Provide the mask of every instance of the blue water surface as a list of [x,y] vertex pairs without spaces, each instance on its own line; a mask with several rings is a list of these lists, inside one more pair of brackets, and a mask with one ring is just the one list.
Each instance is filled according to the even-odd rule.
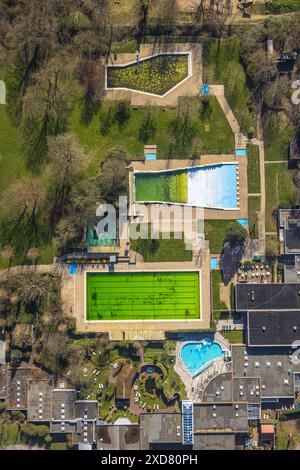
[[207,363],[215,359],[223,356],[224,354],[221,347],[218,343],[213,342],[210,344],[206,344],[198,342],[196,343],[188,343],[183,346],[180,353],[183,364],[190,373],[194,374]]

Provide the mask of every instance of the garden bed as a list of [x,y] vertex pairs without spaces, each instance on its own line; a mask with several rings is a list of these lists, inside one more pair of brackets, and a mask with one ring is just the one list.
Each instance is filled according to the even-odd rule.
[[113,66],[107,67],[107,88],[123,88],[162,96],[188,77],[189,73],[188,54],[165,54],[151,57],[140,61],[123,66]]

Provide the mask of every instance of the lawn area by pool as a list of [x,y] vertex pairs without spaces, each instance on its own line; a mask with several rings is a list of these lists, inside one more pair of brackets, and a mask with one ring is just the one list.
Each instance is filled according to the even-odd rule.
[[186,272],[149,272],[87,273],[86,286],[86,303],[87,311],[86,316],[87,320],[108,320],[112,321],[121,320],[177,320],[200,319],[200,287],[199,271]]
[[181,359],[185,367],[190,373],[194,374],[202,368],[206,364],[224,355],[223,351],[221,347],[218,343],[204,340],[203,342],[192,343],[188,343],[183,346],[180,351]]

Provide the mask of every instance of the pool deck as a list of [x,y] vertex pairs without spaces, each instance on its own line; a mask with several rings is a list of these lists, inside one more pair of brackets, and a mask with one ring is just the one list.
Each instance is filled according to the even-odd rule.
[[233,219],[248,218],[248,195],[247,172],[247,157],[233,154],[222,154],[220,155],[203,155],[199,160],[180,160],[176,159],[164,160],[160,159],[153,161],[146,161],[132,162],[129,180],[129,196],[131,205],[135,202],[135,196],[134,179],[131,174],[136,171],[147,172],[159,171],[183,168],[192,168],[199,165],[207,165],[225,163],[237,163],[239,170],[239,208],[234,210],[212,209],[204,209],[204,219]]
[[[202,45],[190,43],[166,43],[160,44],[142,44],[140,47],[140,52],[139,56],[140,60],[147,57],[161,53],[191,53],[192,69],[192,73],[191,77],[184,81],[170,92],[164,96],[152,96],[138,91],[111,89],[105,90],[104,95],[104,100],[129,100],[132,106],[140,107],[151,106],[164,106],[173,107],[177,106],[179,96],[199,96],[202,83]],[[136,53],[122,53],[117,55],[117,60],[110,59],[108,66],[121,65],[136,61]]]
[[77,269],[77,274],[73,276],[67,274],[63,277],[62,288],[63,309],[66,314],[75,318],[76,324],[76,330],[82,332],[98,332],[109,333],[112,339],[138,338],[143,339],[157,339],[157,335],[163,337],[165,331],[198,330],[204,330],[209,328],[210,324],[211,311],[210,298],[210,278],[209,255],[202,264],[200,269],[198,262],[170,263],[137,263],[133,265],[123,264],[118,264],[114,266],[114,272],[147,271],[174,271],[201,270],[200,281],[200,289],[201,295],[200,299],[201,317],[199,320],[152,320],[130,321],[123,320],[117,321],[86,321],[85,294],[85,272],[107,272],[109,267],[99,268]]

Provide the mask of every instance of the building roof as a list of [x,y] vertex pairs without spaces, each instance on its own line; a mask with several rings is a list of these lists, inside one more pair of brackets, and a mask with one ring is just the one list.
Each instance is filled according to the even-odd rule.
[[122,368],[116,379],[116,399],[119,400],[123,400],[130,399],[132,386],[134,378],[137,372],[133,365],[126,363]]
[[300,158],[300,139],[292,139],[294,140],[290,140],[289,147],[289,153],[290,159],[295,160],[299,160]]
[[27,417],[28,421],[40,421],[42,422],[51,420],[51,397],[53,386],[53,380],[46,380],[28,380],[28,394]]
[[75,419],[75,411],[76,391],[73,389],[54,389],[52,392],[52,420],[62,421],[73,420]]
[[175,446],[182,443],[182,434],[181,430],[182,426],[182,420],[181,413],[154,413],[150,414],[140,414],[140,437],[141,449],[143,450],[159,448],[163,445],[171,449],[173,444]]
[[284,242],[284,254],[300,254],[300,209],[279,209],[279,232],[280,240]]
[[256,377],[261,379],[261,397],[265,402],[267,398],[294,398],[294,373],[300,371],[300,365],[293,364],[292,357],[293,350],[288,348],[268,347],[262,347],[256,348],[252,347],[248,348],[246,346],[232,345],[232,355],[233,373],[234,377]]
[[97,425],[97,450],[118,450],[122,451],[133,450],[139,450],[140,446],[140,430],[138,425]]
[[261,390],[260,379],[257,377],[233,377],[233,402],[243,402],[251,404],[261,404]]
[[278,310],[276,311],[248,311],[247,316],[247,341],[249,346],[291,346],[293,342],[300,339],[300,311]]
[[264,434],[275,434],[275,430],[273,425],[271,424],[261,424],[260,429],[261,433]]
[[199,451],[204,450],[235,450],[235,435],[231,434],[221,433],[222,434],[214,433],[203,433],[199,434],[194,434],[194,441],[193,450]]
[[236,285],[235,293],[236,299],[236,310],[240,311],[255,310],[300,310],[300,284],[250,284],[240,283]]
[[0,340],[0,365],[6,363],[6,345],[4,341]]
[[208,384],[204,391],[202,402],[211,402],[215,403],[222,402],[227,402],[227,403],[232,401],[232,375],[230,371],[226,373],[220,374],[213,378]]
[[294,284],[299,284],[300,280],[300,256],[296,256],[290,257],[289,255],[288,259],[285,259],[284,266],[284,282],[289,284],[296,283]]
[[12,409],[21,410],[27,408],[28,384],[28,380],[32,377],[32,369],[19,367],[20,368],[8,368],[6,372],[7,400],[7,405],[8,409]]
[[77,400],[75,403],[75,418],[86,420],[97,420],[99,415],[99,406],[98,401],[94,400]]
[[0,399],[5,399],[7,394],[7,380],[6,373],[7,367],[4,365],[0,365]]
[[217,433],[227,432],[247,432],[248,428],[248,423],[247,404],[243,403],[227,404],[223,403],[213,404],[202,403],[200,404],[194,404],[194,433],[213,431]]

